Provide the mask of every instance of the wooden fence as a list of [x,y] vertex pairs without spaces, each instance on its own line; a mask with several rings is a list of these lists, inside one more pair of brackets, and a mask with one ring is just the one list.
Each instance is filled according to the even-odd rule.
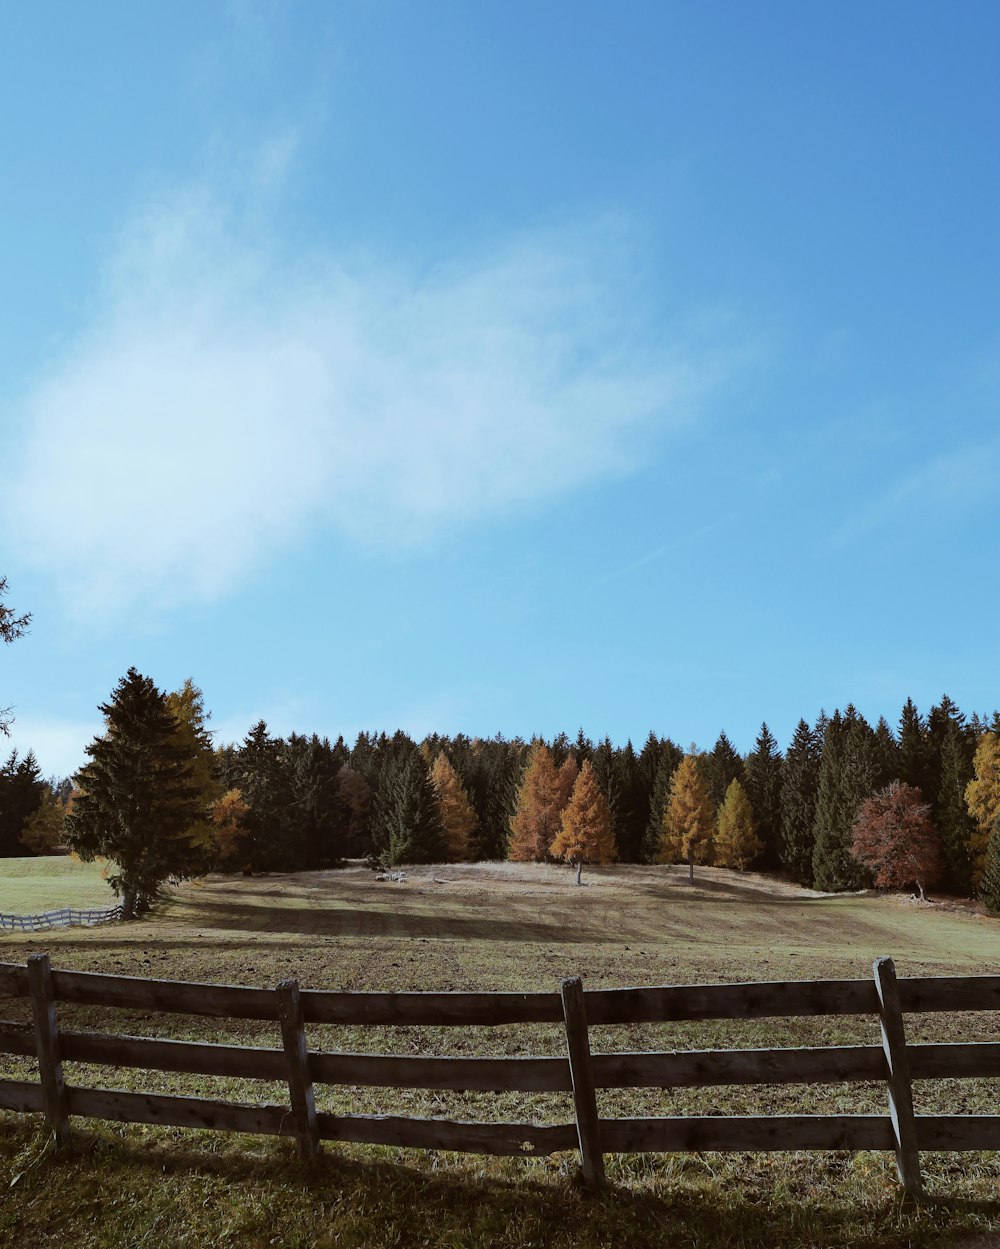
[[[1000,1076],[1000,1042],[905,1044],[904,1013],[1000,1010],[1000,976],[896,978],[891,958],[876,959],[872,980],[801,981],[584,990],[579,978],[564,979],[559,992],[357,992],[301,990],[294,980],[282,981],[275,989],[186,983],[51,969],[47,954],[35,954],[25,965],[0,964],[0,996],[31,998],[33,1025],[0,1023],[0,1053],[38,1058],[39,1082],[0,1080],[0,1109],[44,1113],[58,1141],[66,1138],[70,1116],[292,1136],[302,1157],[316,1155],[323,1140],[532,1157],[578,1148],[587,1185],[603,1186],[605,1153],[685,1151],[894,1150],[901,1181],[911,1195],[921,1190],[919,1150],[1000,1149],[1000,1115],[915,1115],[910,1080]],[[887,1104],[885,1114],[601,1118],[596,1089],[839,1083],[883,1081]],[[882,1044],[684,1052],[591,1053],[589,1028],[595,1025],[872,1014],[880,1023]],[[576,1122],[555,1125],[462,1122],[390,1115],[338,1115],[316,1111],[314,1084],[448,1090],[572,1092]],[[463,1026],[562,1023],[566,1034],[566,1056],[496,1057],[430,1057],[309,1051],[306,1024]],[[57,1026],[56,1002],[239,1019],[274,1020],[280,1027],[282,1048],[264,1048],[68,1031]],[[288,1082],[287,1106],[247,1105],[193,1097],[67,1086],[62,1061]]]
[[88,910],[65,908],[36,915],[17,915],[0,913],[0,930],[38,931],[70,926],[92,925],[121,919],[123,914],[122,904],[111,908]]

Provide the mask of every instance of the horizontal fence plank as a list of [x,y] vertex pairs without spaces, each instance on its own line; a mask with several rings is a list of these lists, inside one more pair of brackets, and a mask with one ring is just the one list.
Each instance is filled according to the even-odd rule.
[[963,1043],[920,1043],[907,1045],[911,1079],[994,1077],[1000,1076],[1000,1042],[967,1042]]
[[75,1116],[114,1121],[273,1135],[294,1135],[289,1107],[241,1105],[202,1098],[98,1089],[67,1087],[69,1113]]
[[902,1010],[907,1013],[961,1011],[1000,1010],[1000,976],[944,976],[904,978],[898,980]]
[[313,1052],[310,1056],[310,1070],[315,1083],[354,1086],[392,1087],[476,1091],[571,1091],[568,1061],[560,1057],[514,1057],[492,1058],[436,1057],[348,1054]]
[[654,1052],[597,1054],[592,1057],[595,1082],[599,1088],[650,1087],[661,1088],[832,1083],[851,1081],[877,1081],[885,1078],[885,1061],[881,1047],[872,1045],[750,1050]]
[[728,1117],[697,1117],[601,1119],[602,1146],[606,1152],[781,1151],[819,1149],[894,1150],[894,1138],[889,1116],[848,1115],[844,1116],[814,1116]]
[[137,978],[76,971],[53,971],[53,981],[57,1000],[67,1003],[142,1009],[216,1017],[277,1020],[277,1004],[273,991],[263,988]]
[[124,1036],[111,1036],[60,1031],[60,1044],[63,1060],[68,1061],[202,1075],[275,1080],[283,1081],[286,1073],[283,1051],[276,1049]]
[[500,1155],[543,1156],[556,1152],[576,1149],[578,1144],[575,1124],[545,1125],[509,1123],[474,1123],[392,1116],[337,1116],[321,1112],[317,1115],[321,1140]]
[[0,1081],[0,1109],[19,1112],[44,1112],[44,1097],[41,1084],[36,1082],[10,1081]]
[[1000,1150],[1000,1116],[982,1115],[942,1116],[918,1115],[915,1118],[918,1147],[922,1150]]
[[302,990],[301,998],[306,1023],[449,1026],[454,1025],[497,1025],[536,1022],[562,1022],[560,997],[556,992],[498,993],[468,992],[343,992],[319,990]]
[[873,983],[867,980],[833,980],[827,981],[753,982],[738,984],[696,985],[590,990],[585,995],[589,1025],[717,1019],[873,1014],[878,1010],[878,1000]]

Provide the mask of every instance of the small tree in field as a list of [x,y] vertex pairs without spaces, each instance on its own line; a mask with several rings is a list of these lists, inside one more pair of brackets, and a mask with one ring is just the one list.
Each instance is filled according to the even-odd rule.
[[689,868],[689,883],[694,884],[694,863],[703,862],[709,857],[715,818],[711,800],[702,778],[697,756],[689,754],[683,758],[672,779],[669,796],[663,818],[659,859],[661,863],[687,861]]
[[747,867],[762,851],[763,843],[756,834],[750,801],[738,779],[733,779],[728,786],[725,797],[719,811],[714,849],[715,862],[717,866],[732,867],[744,872]]
[[583,863],[605,864],[613,861],[616,851],[611,812],[588,759],[580,771],[568,803],[562,813],[560,830],[550,846],[550,856],[577,865],[576,884],[580,884]]
[[943,868],[940,836],[930,817],[930,805],[923,801],[920,789],[896,781],[863,802],[853,825],[852,855],[872,872],[875,885],[880,888],[902,888],[915,882],[921,899],[925,899],[925,886],[936,883],[941,877]]

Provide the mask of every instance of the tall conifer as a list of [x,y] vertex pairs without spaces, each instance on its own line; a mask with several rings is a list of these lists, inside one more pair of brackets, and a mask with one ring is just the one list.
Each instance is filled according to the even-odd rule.
[[762,867],[771,868],[778,866],[778,848],[781,826],[782,758],[775,738],[765,721],[758,734],[753,752],[746,759],[744,768],[745,778],[743,784],[757,823],[757,836],[761,843],[760,862]]
[[813,859],[816,831],[816,812],[823,738],[801,718],[785,757],[783,772],[781,834],[778,859],[797,883],[808,886],[813,884]]

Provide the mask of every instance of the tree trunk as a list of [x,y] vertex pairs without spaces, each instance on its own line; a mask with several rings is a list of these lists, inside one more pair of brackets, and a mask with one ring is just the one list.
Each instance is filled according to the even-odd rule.
[[916,882],[919,894],[919,900],[926,901],[924,886],[921,880],[917,879]]
[[689,850],[688,856],[689,874],[689,885],[694,886],[694,851],[693,846]]
[[577,860],[576,868],[577,866],[576,883],[578,886],[581,885],[581,878],[583,862],[582,858]]
[[122,908],[123,912],[122,918],[126,921],[135,919],[136,915],[136,890],[127,888],[123,892]]

